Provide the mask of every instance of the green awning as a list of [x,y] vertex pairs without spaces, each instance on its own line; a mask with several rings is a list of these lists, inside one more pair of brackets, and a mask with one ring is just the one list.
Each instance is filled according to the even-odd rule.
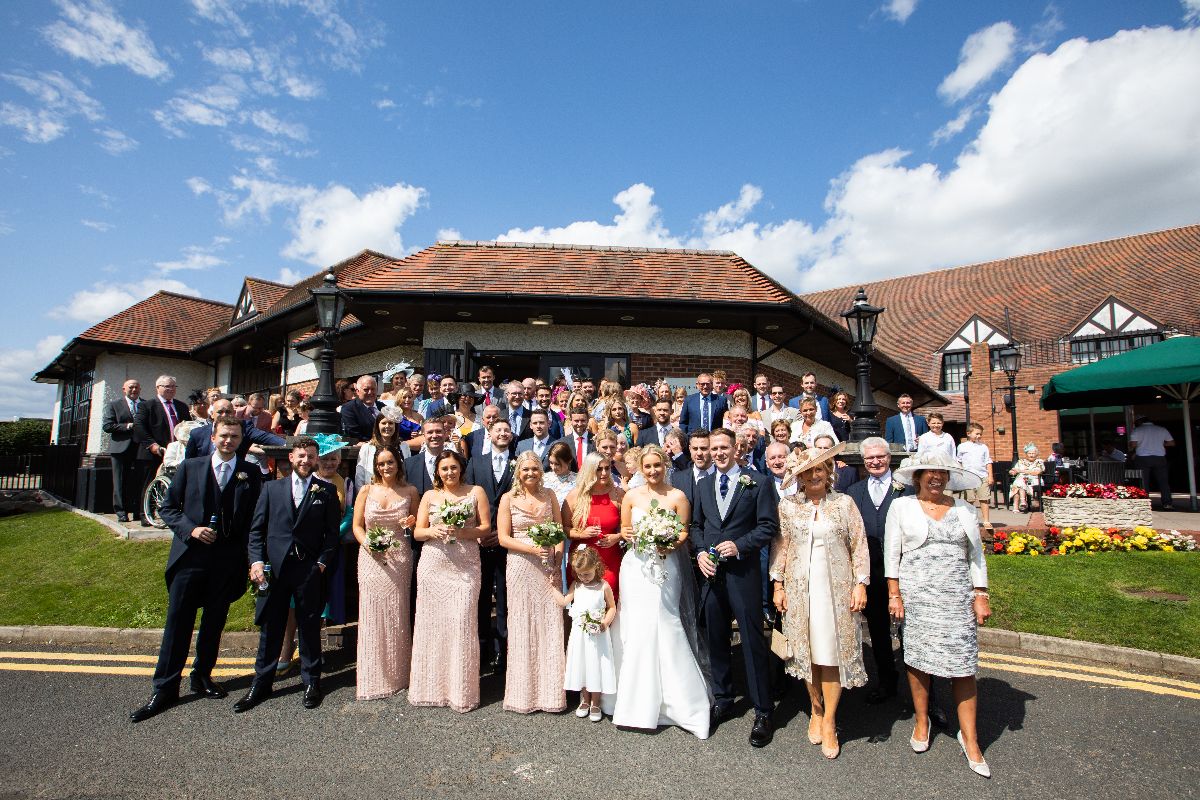
[[1139,348],[1055,375],[1044,385],[1041,403],[1044,409],[1081,408],[1151,403],[1163,392],[1157,388],[1165,385],[1200,384],[1200,337],[1178,336],[1154,344]]

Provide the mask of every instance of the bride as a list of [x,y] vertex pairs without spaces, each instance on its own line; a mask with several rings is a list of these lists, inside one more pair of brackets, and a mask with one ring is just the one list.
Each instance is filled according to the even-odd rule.
[[[666,483],[667,459],[659,446],[651,445],[644,448],[637,464],[647,483],[627,492],[621,506],[622,537],[631,545],[622,560],[619,580],[621,587],[619,610],[619,676],[614,708],[610,712],[615,725],[652,730],[661,725],[677,725],[705,740],[709,734],[711,698],[698,654],[694,582],[685,542],[692,509],[683,493]],[[673,550],[663,555],[639,552],[633,547],[634,527],[648,512],[653,502],[675,512],[683,522],[683,531]]]

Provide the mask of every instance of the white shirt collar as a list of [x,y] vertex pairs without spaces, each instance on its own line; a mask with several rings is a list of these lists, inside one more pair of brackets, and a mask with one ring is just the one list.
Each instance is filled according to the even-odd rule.
[[307,490],[308,487],[312,480],[313,474],[310,474],[307,479],[301,479],[299,475],[294,471],[292,474],[292,486],[294,491],[298,487],[303,490]]
[[[221,463],[225,463],[221,458],[221,453],[214,448],[214,449],[210,459],[212,468],[215,474],[216,473]],[[234,454],[228,461],[232,468],[236,461],[236,454]]]
[[892,477],[892,473],[890,469],[881,476],[869,476],[871,481],[875,482],[886,483],[890,483]]
[[735,460],[730,468],[725,474],[728,475],[730,481],[736,481],[742,470]]
[[701,470],[693,464],[694,480],[698,481],[702,478],[711,475],[715,472],[715,467],[711,463],[709,468],[705,470]]

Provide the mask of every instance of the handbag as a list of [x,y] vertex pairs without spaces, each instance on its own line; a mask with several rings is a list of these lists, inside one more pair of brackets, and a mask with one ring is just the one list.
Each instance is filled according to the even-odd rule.
[[771,652],[777,657],[784,661],[788,661],[792,659],[791,643],[780,629],[774,627],[771,632],[770,645]]

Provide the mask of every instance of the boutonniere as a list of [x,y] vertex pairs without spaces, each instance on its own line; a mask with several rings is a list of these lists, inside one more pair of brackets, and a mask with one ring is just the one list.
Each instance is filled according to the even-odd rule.
[[743,474],[739,477],[738,482],[742,487],[751,488],[756,485],[749,475]]
[[895,480],[893,480],[891,485],[892,493],[897,496],[903,493],[906,488],[904,485]]
[[315,483],[310,484],[309,493],[314,495],[319,493],[322,491],[322,487]]
[[514,472],[516,467],[516,460],[511,458],[508,462],[508,466],[507,468],[509,472]]
[[238,471],[240,472],[235,473],[235,478],[239,481],[244,481],[248,479],[247,473],[243,471]]

